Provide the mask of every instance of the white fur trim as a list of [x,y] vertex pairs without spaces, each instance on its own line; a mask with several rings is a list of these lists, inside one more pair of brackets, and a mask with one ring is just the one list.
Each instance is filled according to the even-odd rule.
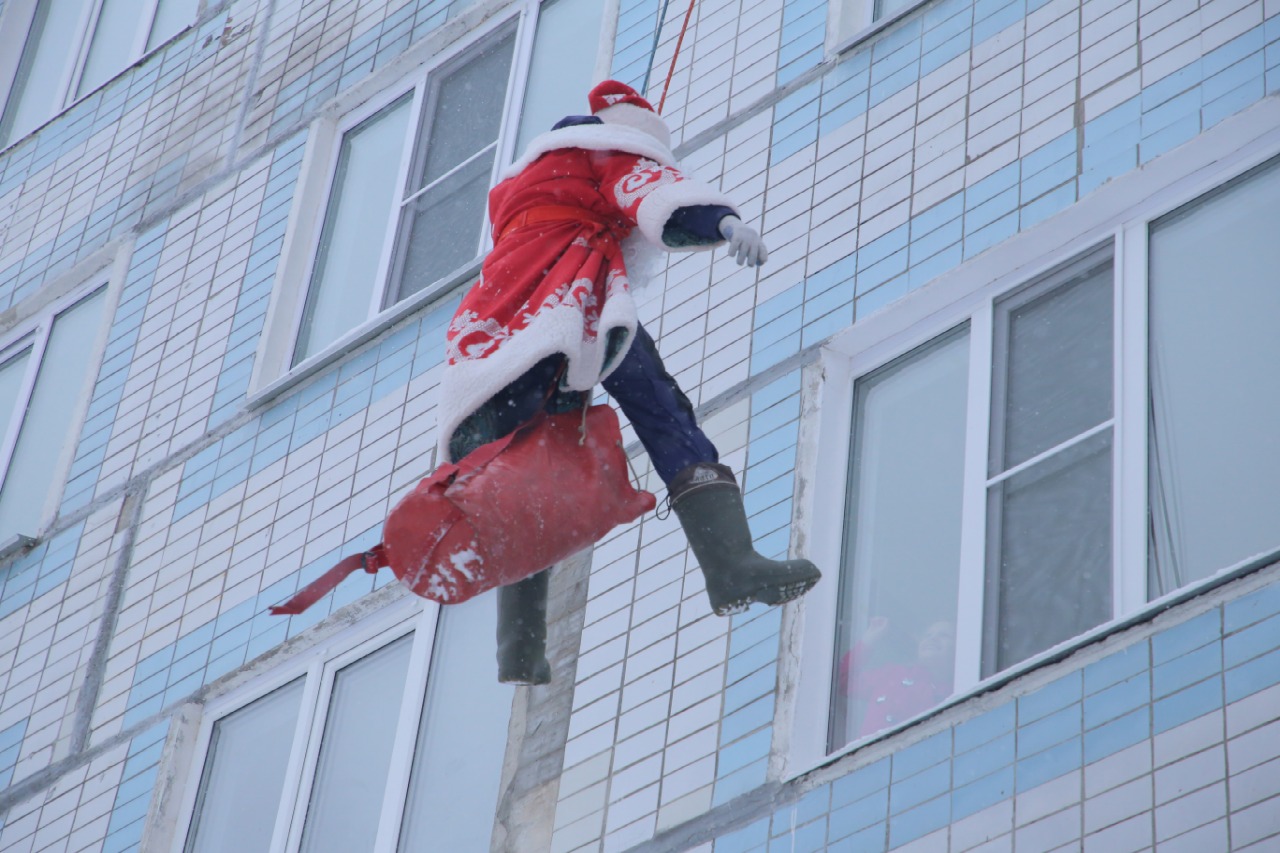
[[654,137],[668,149],[671,144],[670,129],[664,120],[653,111],[630,103],[617,103],[598,111],[594,114],[607,124],[634,128]]
[[622,360],[620,355],[606,370],[604,363],[610,330],[626,329],[626,338],[619,352],[624,354],[633,340],[638,322],[636,306],[629,292],[616,292],[604,303],[598,327],[599,333],[592,345],[583,341],[583,314],[576,306],[565,306],[541,313],[526,327],[514,334],[489,356],[447,365],[442,378],[439,396],[438,459],[449,460],[449,445],[453,434],[462,421],[543,358],[559,353],[569,354],[569,364],[561,384],[569,390],[589,391],[606,378]]
[[698,181],[686,177],[682,180],[661,186],[651,192],[641,202],[638,209],[637,221],[640,232],[654,244],[671,251],[692,251],[712,249],[717,243],[695,246],[670,247],[663,243],[662,236],[665,225],[673,213],[681,207],[700,205],[721,205],[737,212],[736,206],[725,195]]
[[669,147],[662,144],[651,135],[624,125],[592,125],[571,126],[541,134],[534,138],[520,158],[502,171],[499,179],[504,180],[515,176],[534,162],[537,158],[550,151],[571,148],[599,151],[619,151],[649,158],[665,166],[675,167],[675,158]]

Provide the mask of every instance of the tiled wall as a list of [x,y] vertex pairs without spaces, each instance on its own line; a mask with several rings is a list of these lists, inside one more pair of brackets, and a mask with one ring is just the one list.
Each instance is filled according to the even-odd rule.
[[1280,845],[1280,591],[1273,569],[1268,585],[1151,632],[1137,642],[1112,642],[1106,654],[1085,651],[1046,684],[1006,691],[973,714],[872,762],[854,761],[821,775],[837,777],[812,787],[790,804],[717,838],[714,853],[838,850],[865,851],[1050,851],[1062,849],[1123,853],[1127,851],[1270,851]]
[[87,850],[115,853],[138,850],[147,811],[155,785],[158,765],[168,728],[168,722],[155,726],[63,773],[51,787],[13,805],[0,823],[0,850],[10,851]]
[[[276,3],[234,2],[0,156],[0,310],[21,304],[39,289],[105,247],[126,252],[128,269],[52,536],[0,569],[0,798],[52,766],[56,779],[4,802],[0,850],[137,850],[172,708],[195,692],[389,580],[358,575],[302,617],[270,617],[263,611],[378,534],[390,502],[432,467],[441,341],[457,297],[427,307],[268,403],[245,404],[312,117],[477,4],[474,0],[280,0]],[[742,483],[760,550],[778,557],[790,546],[803,350],[1280,89],[1280,6],[1273,0],[934,0],[838,58],[824,53],[828,4],[811,0],[699,0],[673,76],[666,109],[689,170],[721,186],[765,232],[772,258],[759,272],[706,252],[677,258],[640,299],[641,317]],[[733,827],[687,849],[724,851],[848,849],[1044,850],[1043,837],[1114,853],[1130,838],[1171,850],[1274,844],[1277,722],[1277,585],[1222,603],[1036,686],[1013,685],[1003,699],[884,759],[851,761],[788,784],[771,814],[739,815],[734,804],[771,784],[781,613],[759,609],[725,620],[712,617],[676,518],[646,518],[599,543],[592,567],[552,844],[555,851],[622,850],[715,814]],[[613,73],[636,84],[644,77],[661,0],[621,0]],[[649,90],[658,97],[687,6],[669,3]],[[111,636],[96,646],[113,576],[122,583]]]
[[0,592],[0,745],[0,780],[7,784],[25,778],[67,755],[75,725],[75,706],[103,613],[103,603],[112,568],[119,554],[120,539],[114,530],[121,507],[119,501],[106,504],[86,519],[63,530],[9,564],[3,575],[4,585]]

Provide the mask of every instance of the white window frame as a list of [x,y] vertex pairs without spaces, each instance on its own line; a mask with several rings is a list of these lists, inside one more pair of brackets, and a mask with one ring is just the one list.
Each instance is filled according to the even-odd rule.
[[[71,291],[54,298],[11,329],[0,344],[0,363],[4,363],[27,347],[32,347],[15,406],[15,414],[7,425],[0,424],[0,489],[4,487],[12,458],[54,323],[60,315],[99,292],[103,294],[102,316],[89,351],[89,359],[69,424],[67,436],[54,468],[53,480],[44,496],[39,521],[35,529],[7,534],[0,530],[0,558],[14,549],[40,540],[54,521],[64,493],[67,474],[78,448],[80,433],[93,393],[116,306],[124,269],[129,253],[127,249],[119,253],[115,269],[101,271],[89,277]],[[56,283],[48,287],[54,291],[61,290]]]
[[918,9],[927,0],[915,0],[902,8],[877,18],[875,12],[876,0],[831,0],[828,6],[828,17],[825,42],[827,55],[840,55]]
[[[68,47],[61,78],[55,90],[55,100],[48,115],[41,123],[21,136],[0,141],[0,150],[10,147],[92,92],[88,91],[78,98],[76,93],[83,75],[104,0],[84,0],[76,30],[67,40]],[[0,105],[0,117],[4,113],[12,96],[17,73],[40,0],[8,0],[0,16],[0,93],[4,93]],[[139,20],[127,61],[118,70],[112,79],[148,53],[146,47],[159,5],[160,0],[144,0],[147,12]]]
[[426,701],[427,683],[441,606],[408,596],[352,627],[317,643],[314,647],[249,682],[232,686],[208,700],[202,714],[178,804],[179,810],[174,835],[166,847],[176,853],[183,853],[193,821],[196,801],[215,723],[299,678],[305,678],[298,720],[286,770],[282,799],[272,836],[270,853],[296,851],[300,845],[335,676],[339,670],[413,632],[414,637],[397,722],[395,738],[375,846],[370,853],[396,853],[413,763]]
[[[250,403],[265,401],[446,294],[474,280],[492,240],[487,234],[475,259],[406,298],[382,307],[396,282],[389,281],[406,185],[434,76],[481,47],[503,29],[515,24],[515,43],[490,187],[504,168],[513,161],[539,15],[545,0],[517,0],[453,43],[435,50],[416,70],[345,110],[343,101],[312,123],[284,244],[280,286],[273,291],[266,327],[250,383]],[[343,135],[410,92],[413,100],[396,179],[396,202],[384,238],[368,317],[338,339],[296,364],[291,364],[300,330],[327,210],[332,195]],[[602,21],[602,34],[616,27],[616,0],[609,0]],[[597,48],[597,72],[607,51],[603,34]]]
[[[823,583],[840,584],[855,381],[966,322],[969,326],[969,385],[956,642],[955,693],[941,708],[981,693],[1145,614],[1151,614],[1253,563],[1255,557],[1155,599],[1148,599],[1147,532],[1147,362],[1148,235],[1150,223],[1280,156],[1280,104],[1264,102],[1204,133],[1186,145],[1099,189],[1089,198],[954,269],[908,299],[893,304],[835,337],[822,348],[806,388],[812,398],[803,408],[797,490],[800,531],[795,539],[807,543],[808,556],[829,572]],[[986,525],[995,301],[1111,243],[1114,281],[1112,547],[1113,619],[985,679],[981,675],[986,566]],[[797,685],[779,719],[790,719],[790,731],[776,758],[783,778],[792,778],[911,724],[912,719],[828,753],[838,595],[805,596],[795,607],[798,641],[783,648],[783,680]]]

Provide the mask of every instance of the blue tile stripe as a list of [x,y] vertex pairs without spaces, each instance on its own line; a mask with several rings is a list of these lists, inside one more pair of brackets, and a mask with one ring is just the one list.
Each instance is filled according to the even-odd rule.
[[28,723],[26,718],[0,731],[0,789],[7,787],[13,779],[14,773],[20,754],[23,741]]
[[476,0],[416,0],[372,22],[370,27],[344,43],[339,42],[331,54],[319,57],[307,72],[282,88],[277,95],[272,115],[269,139],[274,140],[289,132],[341,92],[350,88],[401,54],[412,44],[420,40],[473,4]]
[[[1280,581],[1170,627],[1040,687],[805,793],[799,800],[714,842],[714,853],[748,853],[775,849],[884,851],[894,849],[1013,797],[1219,708],[1280,684]],[[735,730],[733,743],[722,737],[721,757],[729,756],[735,767],[751,768],[767,758],[767,725],[748,735]],[[1152,685],[1179,672],[1164,696]],[[775,673],[763,658],[750,664],[772,677]],[[745,693],[752,693],[752,677],[738,674]],[[716,804],[726,801],[719,792],[723,779],[717,782]],[[735,625],[731,646],[742,629]]]
[[63,514],[81,508],[91,501],[113,429],[151,293],[160,257],[165,245],[169,222],[164,219],[139,237],[132,256],[131,263],[111,327],[74,460],[69,471],[61,508]]
[[169,728],[169,721],[165,720],[133,738],[130,745],[108,825],[106,837],[102,849],[103,853],[131,853],[139,850],[147,812],[156,783],[161,756]]
[[364,417],[367,407],[443,362],[445,330],[461,299],[460,294],[446,300],[355,355],[327,370],[288,396],[272,404],[258,416],[195,455],[185,462],[174,509],[174,520],[180,519],[262,470],[351,417]]
[[305,130],[279,145],[275,151],[246,268],[214,396],[209,422],[209,429],[216,428],[231,418],[240,407],[248,390],[255,355],[262,332],[284,240],[284,234],[305,148],[306,135]]
[[[760,785],[764,781],[772,742],[772,723],[777,676],[777,653],[782,614],[778,608],[754,609],[731,617],[730,642],[713,801],[720,804]],[[794,371],[752,394],[746,469],[742,478],[744,500],[757,550],[771,558],[784,558],[789,548],[796,445],[798,438],[800,371]]]
[[345,555],[367,549],[381,540],[380,524],[257,593],[255,597],[225,609],[218,617],[197,627],[137,663],[122,722],[126,729],[185,699],[200,688],[288,640],[347,604],[394,580],[391,570],[380,571],[375,577],[360,572],[344,581],[337,589],[302,614],[288,617],[271,615],[266,608],[282,602],[337,563]]
[[784,0],[780,45],[778,53],[777,86],[785,85],[823,61],[827,18],[827,0]]
[[[151,101],[163,87],[173,85],[187,71],[211,59],[218,51],[218,40],[208,36],[220,34],[227,20],[221,15],[164,46],[139,66],[133,67],[0,155],[0,196],[20,186],[97,133],[121,122],[126,115]],[[187,153],[178,153],[161,162],[153,173],[140,175],[116,197],[95,196],[99,205],[84,218],[64,223],[57,237],[39,245],[26,247],[22,260],[0,271],[0,309],[7,309],[38,290],[42,284],[66,270],[113,239],[136,228],[147,217],[153,217],[174,202],[187,165]],[[42,216],[48,216],[48,207],[67,203],[65,197],[44,197]],[[112,149],[111,162],[132,158],[129,149]]]
[[50,591],[70,578],[74,560],[77,555],[85,522],[81,522],[62,531],[18,557],[4,569],[0,569],[0,620],[29,604],[38,596]]
[[[621,0],[615,37],[611,77],[639,89],[643,83],[653,45],[653,39],[658,23],[658,15],[662,6],[662,0]],[[650,79],[650,90],[656,84]]]
[[[914,216],[903,226],[860,246],[856,239],[857,221],[849,222],[849,254],[757,306],[753,327],[751,369],[753,375],[824,339],[989,248],[1063,210],[1094,189],[1190,139],[1217,122],[1280,89],[1280,14],[1145,88],[1137,95],[1086,123],[1080,136],[1073,130]],[[866,112],[868,108],[914,84],[916,80],[1023,19],[1028,10],[1026,0],[982,0],[976,3],[947,0],[910,17],[853,51],[822,78],[786,96],[773,108],[772,165],[794,155]],[[857,217],[857,207],[837,216]]]

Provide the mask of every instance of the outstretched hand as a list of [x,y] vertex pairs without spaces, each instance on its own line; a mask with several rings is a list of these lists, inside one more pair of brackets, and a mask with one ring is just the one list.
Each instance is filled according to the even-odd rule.
[[759,233],[754,229],[746,225],[736,216],[729,215],[722,218],[719,223],[719,231],[728,243],[728,251],[738,264],[752,267],[762,265],[767,259],[767,250]]

